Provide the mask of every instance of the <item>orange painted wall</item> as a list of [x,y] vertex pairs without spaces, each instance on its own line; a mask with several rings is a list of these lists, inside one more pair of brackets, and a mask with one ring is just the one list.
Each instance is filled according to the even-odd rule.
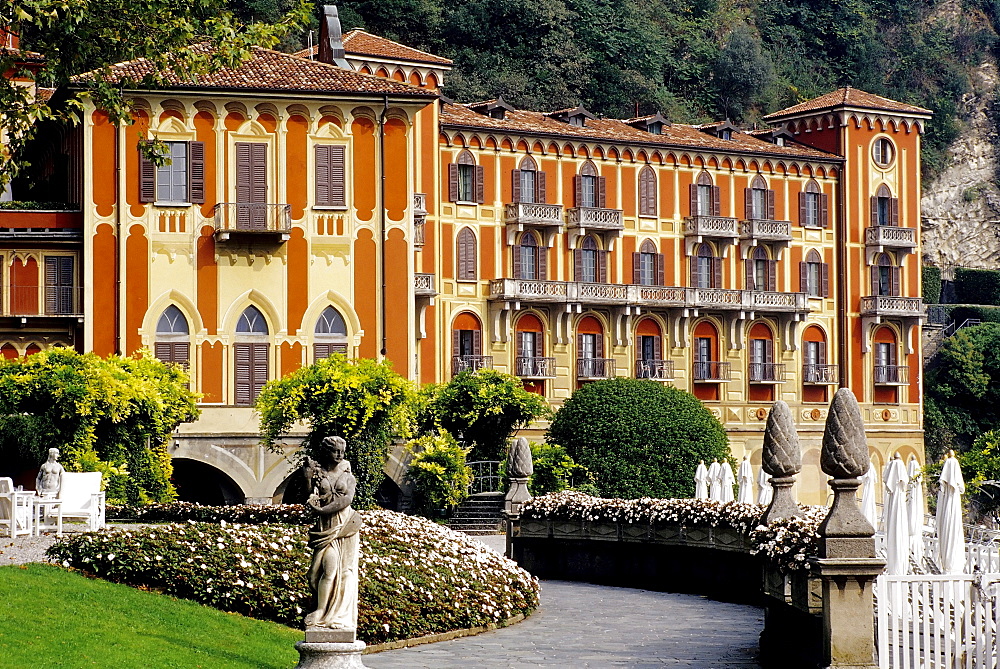
[[205,202],[201,207],[202,216],[210,216],[217,201],[216,187],[217,173],[216,143],[214,125],[215,119],[209,112],[200,111],[194,115],[194,123],[197,141],[203,142],[205,151]]
[[307,162],[309,120],[299,115],[291,115],[286,124],[287,131],[285,140],[286,152],[285,166],[287,178],[286,185],[288,202],[291,206],[291,216],[293,220],[299,220],[303,218],[308,199],[308,181]]
[[115,268],[117,261],[116,239],[111,225],[105,223],[97,226],[93,241],[93,277],[92,282],[94,314],[102,314],[101,318],[93,319],[93,352],[102,357],[117,352],[117,330],[115,298],[116,294],[115,275]]
[[454,250],[454,232],[452,224],[444,223],[440,226],[441,230],[441,257],[440,272],[444,278],[455,278]]
[[10,304],[13,314],[39,314],[39,272],[38,263],[35,258],[27,258],[26,263],[19,259],[15,259],[11,267],[10,275],[11,289]]
[[[111,124],[107,113],[102,111],[95,111],[92,115],[94,126],[92,130],[92,161],[93,175],[115,175],[115,158],[117,154],[116,128]],[[94,179],[92,186],[94,203],[97,207],[97,214],[103,217],[113,214],[115,202],[115,179],[102,177]]]
[[291,344],[284,342],[280,348],[280,372],[281,376],[285,376],[293,372],[301,366],[302,356],[302,345],[298,342]]
[[286,250],[287,254],[287,280],[288,292],[286,300],[287,306],[287,325],[289,334],[294,336],[302,325],[302,318],[308,306],[309,287],[308,276],[310,263],[308,245],[302,228],[296,227],[291,231]]
[[367,229],[361,229],[355,242],[353,266],[354,270],[354,303],[360,322],[361,328],[366,331],[359,348],[359,357],[376,358],[381,344],[378,340],[377,327],[377,261],[376,244],[371,231]]
[[201,346],[201,368],[202,380],[200,389],[204,396],[202,401],[210,403],[224,402],[222,387],[223,375],[223,344],[220,342],[213,344],[204,341]]
[[142,225],[132,225],[126,240],[125,261],[123,273],[128,279],[125,295],[125,353],[129,354],[141,348],[140,332],[149,301],[149,243]]
[[398,227],[389,231],[386,243],[386,284],[387,313],[394,316],[387,321],[387,356],[393,363],[395,371],[408,377],[408,371],[411,367],[409,356],[409,343],[411,335],[407,325],[410,306],[410,295],[411,285],[408,270],[408,255],[410,250],[402,232]]
[[637,171],[635,167],[628,166],[621,169],[622,191],[622,196],[621,207],[625,216],[634,216],[638,215],[637,206],[637,197],[638,187],[636,179]]
[[139,203],[139,156],[138,143],[141,137],[148,138],[149,118],[145,111],[137,110],[133,116],[135,122],[129,126],[125,126],[125,145],[124,149],[125,171],[125,202],[130,205],[129,209],[131,214],[137,217],[142,215],[146,207]]
[[[500,157],[500,190],[502,202],[507,203],[513,202],[513,190],[512,171],[516,168],[517,162],[513,156],[506,154]],[[551,201],[552,196],[547,196]]]
[[215,259],[215,250],[214,229],[210,226],[203,226],[197,241],[197,255],[196,260],[198,309],[208,334],[212,335],[217,334],[218,292],[218,271]]
[[372,221],[376,202],[376,195],[378,191],[376,185],[376,152],[374,132],[375,124],[367,118],[359,118],[352,123],[353,142],[354,196],[353,200],[358,218],[363,221]]
[[480,278],[487,279],[496,278],[495,258],[496,234],[497,229],[492,226],[485,226],[481,228],[481,259]]
[[385,124],[385,166],[386,184],[385,203],[388,218],[393,221],[399,222],[404,219],[405,212],[409,204],[409,193],[407,179],[409,161],[407,143],[406,123],[399,119],[389,119]]

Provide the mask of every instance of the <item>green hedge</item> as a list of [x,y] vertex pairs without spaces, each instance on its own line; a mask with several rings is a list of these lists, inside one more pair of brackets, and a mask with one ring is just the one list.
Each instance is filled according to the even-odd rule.
[[973,305],[964,305],[949,306],[948,311],[949,318],[960,325],[968,319],[977,319],[983,322],[1000,322],[1000,307]]
[[940,303],[942,285],[941,280],[941,272],[940,268],[932,266],[922,266],[922,296],[925,304],[936,304]]
[[963,304],[984,305],[1000,305],[1000,271],[992,270],[958,268],[955,273],[956,302]]

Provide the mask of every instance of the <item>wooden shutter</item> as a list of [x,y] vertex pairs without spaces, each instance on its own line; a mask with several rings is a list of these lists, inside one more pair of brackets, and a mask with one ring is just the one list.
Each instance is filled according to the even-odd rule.
[[57,314],[59,302],[58,297],[58,281],[59,273],[58,258],[54,257],[49,257],[45,259],[45,289],[44,294],[46,314]]
[[766,191],[766,202],[767,210],[766,215],[768,220],[775,220],[775,195],[774,191],[770,189]]
[[251,146],[249,143],[239,142],[236,145],[236,199],[238,203],[247,203],[251,201],[251,189],[250,185],[251,163]]
[[745,288],[748,290],[753,290],[756,288],[755,283],[755,262],[752,257],[745,260]]
[[692,287],[699,287],[697,280],[697,274],[698,256],[693,255],[689,257],[689,282]]
[[251,344],[243,343],[234,343],[235,371],[235,404],[243,406],[247,406],[251,404],[251,395],[252,371],[251,362]]
[[326,343],[314,343],[313,347],[314,359],[316,361],[328,358],[331,354],[331,350],[332,344]]
[[694,217],[699,215],[698,208],[698,188],[696,183],[689,184],[689,198],[690,216]]
[[190,345],[188,342],[154,342],[154,356],[162,362],[178,364],[185,369],[189,369]]
[[188,180],[189,184],[189,202],[196,204],[205,204],[205,150],[203,142],[193,141],[189,143],[189,166]]
[[330,151],[332,147],[328,145],[316,145],[314,150],[316,167],[315,170],[315,201],[317,206],[329,206],[331,201],[330,190],[330,183],[331,179],[330,170]]
[[595,358],[604,358],[604,339],[603,334],[595,334]]
[[714,282],[712,288],[722,288],[722,259],[717,257],[711,259],[712,261],[713,276]]
[[525,350],[524,335],[526,333],[518,331],[516,334],[516,350],[515,355],[521,357],[529,357],[532,355]]
[[453,356],[457,357],[461,355],[461,330],[455,329],[453,332]]
[[580,248],[573,251],[574,257],[574,280],[579,282],[583,280],[583,252]]
[[172,344],[164,342],[154,342],[154,356],[162,362],[172,362]]
[[765,289],[772,292],[777,290],[776,285],[776,271],[777,261],[772,259],[768,261],[768,287]]
[[828,195],[824,193],[819,195],[819,219],[820,225],[824,228],[829,228],[830,224],[828,206]]
[[574,202],[576,207],[583,207],[583,179],[581,175],[576,175],[573,177],[574,193]]
[[878,198],[874,196],[870,198],[870,204],[871,212],[870,210],[871,219],[870,226],[877,226],[879,222],[878,219]]
[[473,342],[473,355],[478,356],[482,356],[482,345],[481,330],[472,330],[473,334],[472,336]]
[[512,177],[512,202],[517,203],[521,203],[521,170],[515,169],[511,171]]
[[818,342],[817,363],[820,364],[827,364],[827,346],[825,341],[820,341],[822,342]]
[[641,253],[635,252],[632,253],[633,265],[633,284],[637,285],[641,284]]
[[544,356],[544,347],[543,332],[536,332],[534,339],[535,344],[534,355],[539,358]]
[[536,203],[546,203],[546,176],[544,172],[540,170],[535,172]]
[[799,226],[806,226],[807,220],[807,194],[803,192],[798,193]]
[[825,263],[820,264],[821,284],[821,295],[824,297],[830,297],[829,282],[829,265]]
[[577,338],[577,358],[579,359],[583,357],[584,346],[583,341],[584,343],[584,336],[582,333],[578,333]]
[[457,202],[459,199],[459,175],[458,177],[459,168],[457,163],[448,163],[448,199],[452,202]]
[[251,391],[251,404],[255,401],[266,383],[269,375],[268,365],[269,353],[269,344],[265,343],[255,343],[250,345],[252,346],[252,365],[253,381]]
[[149,142],[141,142],[139,149],[139,202],[144,203],[150,203],[155,201],[156,197],[156,187],[155,183],[156,167],[147,157],[142,151],[142,144],[149,144]]
[[745,202],[745,219],[754,219],[753,202],[753,188],[744,188]]
[[346,206],[345,146],[330,146],[329,157],[329,197],[331,206]]
[[596,278],[598,283],[607,283],[607,251],[597,251],[597,274]]
[[476,165],[474,170],[475,178],[475,201],[480,204],[484,204],[484,167]]
[[808,293],[808,277],[809,263],[800,260],[799,267],[799,292],[804,292]]
[[889,221],[890,225],[895,226],[899,225],[899,198],[889,198],[890,208],[890,217]]
[[606,178],[602,176],[597,178],[597,208],[607,208],[606,187]]
[[515,279],[522,279],[522,245],[516,245],[512,248],[513,264],[513,275]]
[[772,339],[767,339],[765,346],[765,363],[773,363],[774,347],[774,343]]
[[891,295],[898,296],[902,293],[900,291],[901,267],[893,266],[890,273],[891,279]]
[[875,296],[879,295],[879,269],[878,265],[871,266],[871,288],[872,290],[871,295]]
[[661,336],[658,335],[653,337],[653,352],[654,360],[662,360],[662,345]]
[[664,254],[656,254],[655,258],[656,260],[656,283],[661,286],[665,285],[665,258]]
[[251,143],[252,176],[251,179],[252,197],[251,201],[254,203],[267,203],[267,145],[263,143]]
[[547,259],[548,247],[539,246],[537,252],[537,279],[541,281],[547,280]]
[[712,215],[717,216],[721,215],[721,199],[720,188],[716,186],[712,186]]

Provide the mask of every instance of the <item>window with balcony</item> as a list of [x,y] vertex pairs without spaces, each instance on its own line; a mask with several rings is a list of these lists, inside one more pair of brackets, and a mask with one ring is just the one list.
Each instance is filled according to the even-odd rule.
[[168,163],[157,167],[140,149],[139,164],[139,201],[143,203],[174,204],[203,204],[205,200],[205,167],[204,142],[166,141]]
[[821,189],[819,184],[812,178],[806,185],[804,191],[799,193],[799,217],[800,225],[804,227],[823,228],[829,227],[828,196]]
[[525,156],[518,168],[512,171],[512,189],[513,203],[544,203],[546,199],[546,186],[545,173],[538,170],[535,160],[530,156]]
[[871,199],[871,225],[876,226],[897,226],[899,217],[898,198],[893,197],[888,187],[883,183],[877,190],[875,195]]
[[470,228],[466,227],[461,230],[456,239],[456,246],[457,266],[456,278],[461,281],[473,281],[477,280],[477,246],[475,233]]
[[579,174],[574,178],[575,184],[575,202],[577,207],[586,208],[606,208],[606,182],[604,177],[598,176],[597,168],[591,161],[587,161],[583,165]]
[[692,258],[691,268],[692,272],[691,282],[693,287],[700,288],[719,288],[722,284],[722,259],[715,256],[714,250],[709,243],[701,243],[696,250],[696,254]]
[[820,254],[815,250],[810,250],[806,256],[806,260],[800,263],[800,291],[806,293],[812,297],[829,297],[829,271],[828,264],[822,262]]
[[767,252],[763,247],[758,246],[753,248],[751,255],[746,261],[746,288],[749,290],[772,291],[776,290],[776,262],[770,258]]
[[269,329],[262,313],[255,306],[248,306],[242,313],[237,323],[234,347],[234,372],[235,404],[239,406],[252,406],[268,379],[269,373],[269,342],[267,341]]
[[482,166],[476,165],[474,157],[470,151],[464,150],[459,155],[455,163],[450,163],[448,167],[448,173],[449,201],[458,202],[469,204],[482,204],[484,200],[484,171]]
[[539,245],[537,236],[532,232],[526,232],[521,235],[519,244],[514,249],[513,257],[515,278],[525,280],[546,280],[546,248]]
[[525,388],[533,392],[544,394],[544,379],[555,376],[555,363],[554,358],[544,357],[544,328],[542,322],[536,315],[529,313],[521,316],[518,320],[516,326],[516,349],[515,374],[525,380]]
[[712,179],[708,172],[703,171],[699,175],[695,183],[691,185],[691,195],[690,210],[692,216],[716,216],[720,215],[721,208],[719,188],[713,185]]
[[328,306],[323,311],[317,321],[314,331],[314,342],[313,346],[314,360],[324,359],[334,354],[347,354],[347,326],[342,316],[333,306]]
[[901,279],[900,272],[900,267],[894,265],[888,253],[881,253],[876,255],[874,260],[874,264],[871,268],[872,278],[872,294],[876,296],[899,296]]
[[583,239],[581,248],[574,250],[575,277],[576,281],[588,283],[604,283],[606,279],[606,251],[601,250],[593,236],[588,236]]
[[484,368],[492,368],[492,356],[484,356],[482,350],[482,328],[479,319],[471,313],[463,312],[458,315],[453,323],[452,356],[452,373],[456,374],[466,371],[473,371]]
[[185,369],[189,368],[190,354],[190,339],[188,321],[178,307],[170,304],[162,313],[157,323],[154,346],[154,356],[162,362],[177,364]]
[[657,193],[656,174],[652,167],[647,165],[640,170],[639,177],[639,216],[655,217],[657,214]]
[[837,366],[829,364],[827,353],[827,344],[825,332],[818,325],[810,325],[803,333],[802,349],[803,353],[802,384],[802,399],[806,402],[826,402],[828,399],[826,387],[837,384],[839,380],[839,370]]
[[648,239],[642,242],[639,252],[633,254],[633,283],[637,285],[664,285],[664,269],[665,262],[663,254],[657,253],[654,243]]
[[765,180],[758,174],[751,183],[751,187],[745,190],[745,218],[749,220],[774,220],[775,214],[775,207],[774,192],[768,189]]

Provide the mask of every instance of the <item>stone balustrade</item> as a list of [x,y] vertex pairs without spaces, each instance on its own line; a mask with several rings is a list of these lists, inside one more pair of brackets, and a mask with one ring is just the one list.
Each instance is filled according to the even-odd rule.
[[699,215],[685,218],[684,223],[684,235],[713,238],[738,238],[740,233],[737,219],[732,217],[712,216]]
[[545,227],[562,225],[563,207],[557,204],[537,203],[509,203],[504,206],[504,213],[505,223],[526,226],[540,226]]
[[885,248],[913,248],[917,247],[916,232],[915,228],[910,228],[891,226],[872,226],[865,229],[865,243],[869,246],[877,246]]
[[923,306],[922,299],[918,297],[894,296],[878,295],[880,296],[865,296],[861,298],[860,307],[861,316],[875,316],[920,317],[923,312]]
[[740,225],[740,237],[744,239],[751,239],[763,241],[791,241],[791,227],[789,221],[783,221],[756,219],[744,220]]
[[568,210],[568,226],[571,227],[592,230],[606,230],[619,231],[624,229],[623,210],[588,207],[576,207]]

